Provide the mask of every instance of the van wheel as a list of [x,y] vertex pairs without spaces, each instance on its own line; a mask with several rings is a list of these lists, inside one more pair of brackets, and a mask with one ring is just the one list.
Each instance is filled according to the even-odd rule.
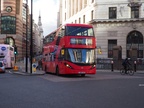
[[57,65],[56,70],[56,75],[59,76],[60,74],[59,73],[59,69]]

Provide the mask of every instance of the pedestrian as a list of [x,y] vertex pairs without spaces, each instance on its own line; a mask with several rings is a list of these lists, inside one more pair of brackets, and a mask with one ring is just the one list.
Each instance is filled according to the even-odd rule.
[[40,70],[42,67],[42,60],[39,60],[38,63],[38,69]]

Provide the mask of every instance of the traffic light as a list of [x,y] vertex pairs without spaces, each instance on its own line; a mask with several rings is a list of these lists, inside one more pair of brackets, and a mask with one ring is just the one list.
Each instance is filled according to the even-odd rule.
[[17,51],[17,46],[15,46],[14,49],[14,53],[16,56],[18,52]]

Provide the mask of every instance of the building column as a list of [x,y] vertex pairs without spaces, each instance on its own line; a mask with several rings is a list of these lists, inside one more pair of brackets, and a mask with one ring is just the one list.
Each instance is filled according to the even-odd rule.
[[74,14],[76,14],[76,6],[77,8],[76,0],[74,0]]
[[72,0],[69,0],[69,12],[71,14],[69,14],[71,18],[72,14],[72,5],[71,4]]
[[81,0],[78,0],[78,13],[81,9]]
[[71,17],[73,14],[73,0],[71,0]]

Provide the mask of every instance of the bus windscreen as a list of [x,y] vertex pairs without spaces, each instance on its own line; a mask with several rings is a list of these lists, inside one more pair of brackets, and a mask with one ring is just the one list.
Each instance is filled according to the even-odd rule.
[[90,64],[95,62],[94,58],[96,57],[94,57],[95,55],[94,51],[95,53],[94,49],[67,49],[66,58],[66,60],[70,61],[74,63],[79,63]]
[[85,27],[69,26],[66,27],[65,35],[68,36],[94,36],[94,33],[93,28]]

